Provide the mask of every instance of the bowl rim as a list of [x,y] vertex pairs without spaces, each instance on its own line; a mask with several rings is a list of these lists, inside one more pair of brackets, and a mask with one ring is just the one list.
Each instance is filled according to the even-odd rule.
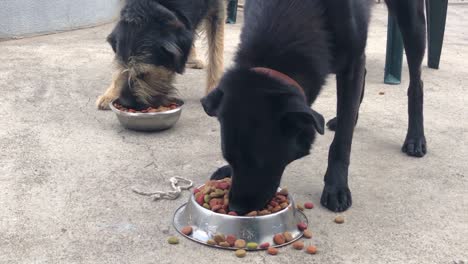
[[[243,218],[260,218],[265,217],[265,218],[274,216],[278,214],[283,213],[291,207],[294,207],[291,209],[295,210],[295,203],[294,198],[290,199],[290,203],[289,203],[288,207],[284,208],[277,212],[265,215],[247,216],[241,216],[237,215],[237,216],[227,214],[223,214],[216,212],[210,210],[204,207],[197,203],[195,199],[195,195],[192,190],[190,199],[196,204],[196,206],[200,207],[203,209],[218,215],[226,216],[230,217]],[[196,187],[196,189],[199,189],[206,185],[204,183],[203,185]],[[282,189],[281,187],[278,187],[278,191]],[[290,195],[291,194],[288,194],[288,198]]]
[[145,116],[145,117],[154,116],[166,115],[176,113],[182,110],[185,103],[184,101],[179,99],[182,104],[177,107],[177,108],[170,110],[161,112],[147,113],[137,112],[139,113],[134,113],[122,111],[118,109],[113,105],[115,101],[119,100],[117,99],[119,98],[112,100],[109,104],[110,109],[114,112],[118,114],[136,117],[140,117]]

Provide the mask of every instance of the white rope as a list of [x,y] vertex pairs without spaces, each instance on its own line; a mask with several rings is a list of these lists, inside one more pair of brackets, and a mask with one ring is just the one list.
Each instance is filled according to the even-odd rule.
[[[173,191],[169,191],[165,192],[164,191],[146,192],[140,191],[134,188],[131,188],[133,192],[140,195],[152,197],[153,201],[162,200],[160,199],[174,200],[178,198],[181,194],[182,190],[189,190],[193,185],[193,181],[190,180],[182,177],[171,177],[170,180]],[[185,185],[181,185],[180,183],[186,183]]]

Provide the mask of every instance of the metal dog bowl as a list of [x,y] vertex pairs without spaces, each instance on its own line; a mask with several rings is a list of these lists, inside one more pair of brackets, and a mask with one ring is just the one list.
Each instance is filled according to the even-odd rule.
[[176,102],[180,105],[178,108],[171,110],[162,112],[150,113],[133,113],[122,111],[118,109],[113,105],[115,100],[109,104],[110,108],[116,115],[119,121],[125,128],[138,131],[158,131],[167,129],[175,125],[179,119],[182,112],[183,101],[179,100]]
[[[222,247],[215,245],[208,245],[206,240],[214,238],[214,234],[235,235],[237,239],[243,239],[247,242],[255,242],[260,244],[267,242],[273,247],[280,247],[294,242],[302,237],[303,232],[298,229],[297,224],[301,222],[308,224],[308,220],[304,214],[296,208],[293,198],[289,194],[290,205],[286,208],[278,212],[269,215],[252,217],[224,215],[213,212],[201,206],[196,202],[193,193],[188,202],[177,209],[174,215],[173,222],[175,229],[182,235],[194,241],[210,246],[218,248],[235,250],[238,248],[228,247]],[[287,232],[291,233],[294,240],[281,245],[275,245],[273,238],[275,234]],[[180,230],[186,226],[191,226],[193,230],[192,234],[188,236],[184,235]]]

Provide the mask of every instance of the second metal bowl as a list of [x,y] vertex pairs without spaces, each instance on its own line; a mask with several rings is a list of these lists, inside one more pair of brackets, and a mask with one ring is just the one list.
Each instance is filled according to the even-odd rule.
[[179,119],[181,115],[182,111],[183,101],[179,100],[177,102],[179,106],[178,108],[171,110],[162,112],[150,113],[133,113],[122,111],[118,109],[114,106],[114,100],[109,104],[110,108],[116,115],[119,121],[124,127],[132,130],[141,131],[158,131],[167,129],[175,125]]

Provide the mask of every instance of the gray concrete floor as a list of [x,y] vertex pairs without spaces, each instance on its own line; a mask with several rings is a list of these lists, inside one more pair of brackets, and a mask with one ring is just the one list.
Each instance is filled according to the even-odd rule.
[[[249,254],[244,260],[236,259],[232,252],[211,249],[184,239],[177,247],[166,244],[167,236],[175,234],[171,221],[173,211],[187,200],[189,193],[185,193],[180,200],[154,202],[131,192],[132,185],[149,190],[169,190],[169,177],[184,176],[202,184],[214,169],[224,163],[220,154],[219,129],[216,120],[206,117],[198,102],[204,91],[204,71],[189,70],[176,81],[187,104],[180,122],[171,130],[159,133],[138,133],[123,129],[111,112],[97,111],[93,103],[110,82],[112,53],[105,40],[113,25],[59,34],[4,42],[0,42],[0,114],[0,263],[318,263],[455,263],[468,262],[468,165],[466,161],[468,136],[467,106],[468,60],[468,5],[450,6],[440,71],[423,68],[425,84],[425,123],[430,153],[423,159],[409,158],[399,151],[406,131],[406,90],[408,79],[405,66],[402,86],[387,86],[382,83],[385,53],[386,25],[386,8],[378,4],[374,11],[367,51],[368,59],[367,95],[363,103],[353,145],[350,181],[354,203],[352,208],[344,214],[347,223],[340,225],[333,224],[334,214],[320,207],[307,212],[314,235],[312,242],[318,246],[319,253],[313,257],[286,247],[274,258],[262,252]],[[311,155],[291,165],[285,173],[282,185],[289,187],[298,201],[311,201],[318,205],[327,163],[327,151],[334,133],[327,131],[326,135],[318,138]],[[331,77],[314,107],[328,118],[334,117],[335,85]],[[237,44],[240,29],[238,25],[227,25],[226,60],[230,61]]]

